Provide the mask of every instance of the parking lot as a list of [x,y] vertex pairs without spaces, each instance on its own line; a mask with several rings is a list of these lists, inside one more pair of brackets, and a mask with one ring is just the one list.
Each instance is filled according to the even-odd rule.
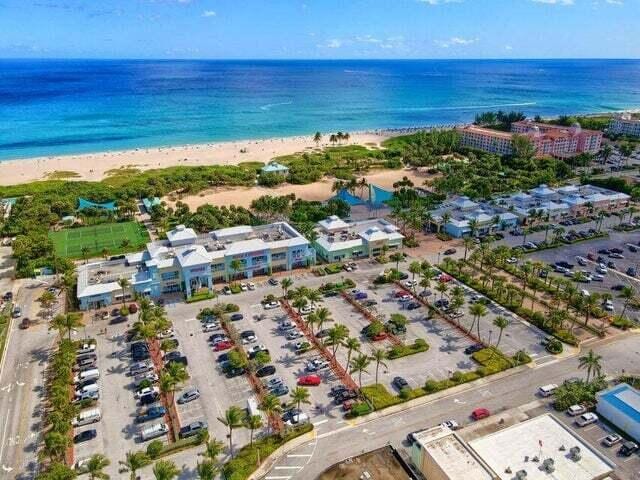
[[[587,255],[591,253],[596,257],[601,256],[605,260],[605,264],[610,261],[614,262],[615,268],[607,268],[607,273],[603,275],[602,281],[591,281],[580,284],[578,288],[586,290],[591,293],[611,294],[614,308],[612,314],[621,314],[625,300],[618,298],[620,286],[631,286],[637,292],[640,288],[640,280],[625,274],[630,267],[640,271],[640,252],[631,252],[626,244],[632,244],[637,246],[640,241],[640,233],[624,233],[612,231],[608,237],[528,254],[526,258],[540,261],[552,265],[560,261],[566,261],[574,265],[572,272],[584,270],[593,274],[596,274],[597,261],[588,260]],[[623,259],[611,258],[606,254],[601,254],[597,251],[604,249],[610,250],[612,248],[618,248],[623,250]],[[638,316],[638,311],[629,306],[625,315],[635,320]],[[587,259],[586,265],[582,266],[578,265],[576,258],[578,255]]]

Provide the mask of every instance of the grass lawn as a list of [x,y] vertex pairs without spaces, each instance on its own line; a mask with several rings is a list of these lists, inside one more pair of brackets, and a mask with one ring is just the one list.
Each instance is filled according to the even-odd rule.
[[[87,257],[102,256],[104,248],[110,255],[140,250],[149,240],[148,231],[140,224],[131,220],[131,222],[114,223],[68,229],[55,232],[49,232],[49,237],[53,243],[58,256],[76,259],[83,258],[82,248],[86,246],[89,250]],[[125,240],[129,242],[123,246]]]

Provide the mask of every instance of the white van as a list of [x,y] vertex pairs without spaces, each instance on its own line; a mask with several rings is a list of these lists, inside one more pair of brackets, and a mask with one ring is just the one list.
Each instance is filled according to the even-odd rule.
[[550,384],[539,387],[538,392],[540,396],[544,397],[548,397],[553,394],[553,393],[558,387],[558,385],[554,384]]
[[256,415],[260,416],[261,414],[260,410],[258,409],[258,405],[256,399],[252,397],[247,400],[247,407],[248,415],[250,416],[254,416]]
[[163,422],[154,424],[144,428],[141,432],[141,437],[142,441],[150,440],[161,436],[167,434],[168,430],[167,424]]
[[590,296],[590,292],[588,290],[582,289],[580,292],[581,296],[585,297],[589,297]]
[[100,391],[98,385],[94,383],[86,386],[80,389],[77,389],[75,393],[77,397],[87,396],[85,395],[90,394]]
[[101,420],[101,412],[99,408],[94,408],[81,411],[72,422],[72,425],[75,427],[82,426],[97,422]]
[[88,370],[79,372],[74,378],[74,383],[80,383],[89,380],[97,380],[100,376],[99,370],[97,368],[93,368]]

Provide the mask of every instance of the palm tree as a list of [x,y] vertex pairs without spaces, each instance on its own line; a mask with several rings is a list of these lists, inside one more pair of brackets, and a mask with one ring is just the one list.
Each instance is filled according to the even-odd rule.
[[117,282],[120,287],[122,290],[122,304],[124,307],[125,303],[125,291],[130,285],[130,284],[129,280],[123,277],[119,278]]
[[85,245],[81,247],[81,254],[85,264],[87,263],[89,252],[90,254],[90,250],[88,246]]
[[242,261],[236,258],[231,261],[229,266],[231,271],[232,271],[232,280],[236,278],[237,273],[242,269],[243,265]]
[[591,315],[598,304],[599,299],[599,295],[595,294],[592,294],[583,298],[583,306],[585,313],[585,326],[587,326]]
[[294,403],[299,411],[302,403],[307,404],[311,402],[309,400],[310,394],[308,389],[303,387],[296,387],[290,394],[293,405]]
[[381,364],[384,368],[388,368],[387,364],[383,361],[388,358],[386,351],[382,349],[372,349],[371,360],[375,360],[376,364],[375,373],[375,384],[378,384],[378,379],[379,367]]
[[86,466],[89,477],[92,480],[99,479],[103,480],[107,480],[110,478],[108,474],[104,473],[103,471],[110,463],[109,459],[102,454],[98,453],[91,456]]
[[123,466],[123,469],[130,472],[130,480],[136,480],[137,476],[136,474],[138,470],[148,465],[151,461],[149,457],[144,451],[138,451],[134,452],[130,451],[127,453],[124,461],[119,461],[119,464]]
[[631,300],[633,299],[634,295],[634,290],[633,288],[629,286],[625,286],[621,291],[619,297],[625,299],[622,312],[621,313],[621,317],[624,317],[627,308]]
[[593,350],[590,350],[587,355],[583,356],[579,358],[579,369],[586,369],[587,373],[586,380],[587,384],[589,382],[592,374],[594,374],[594,377],[601,375],[602,371],[602,356],[595,354]]
[[315,289],[309,289],[306,295],[306,297],[312,305],[315,308],[316,304],[322,301],[322,296],[319,290]]
[[288,278],[284,278],[281,282],[281,286],[285,297],[287,297],[288,289],[293,285],[293,281],[291,278],[287,277]]
[[368,373],[367,368],[371,364],[371,360],[366,354],[360,354],[354,358],[351,363],[351,368],[350,373],[355,373],[356,371],[359,375],[359,388],[362,389],[362,373]]
[[446,282],[440,281],[439,281],[437,287],[436,285],[436,289],[440,294],[440,299],[442,300],[444,296],[448,289],[448,285]]
[[246,416],[243,422],[244,427],[250,430],[250,446],[254,445],[253,444],[254,431],[262,428],[263,424],[262,417],[259,415],[249,415],[251,416]]
[[503,333],[504,329],[508,327],[510,323],[508,319],[502,316],[498,316],[493,320],[493,325],[498,328],[499,328],[499,335],[496,343],[495,348],[498,349]]
[[176,465],[172,461],[166,460],[159,460],[154,466],[152,471],[156,480],[172,480],[179,475],[180,471]]
[[229,440],[229,451],[231,456],[233,457],[233,442],[232,438],[233,430],[242,426],[244,415],[242,411],[239,407],[235,406],[230,406],[225,412],[224,417],[218,417],[218,421],[219,421],[228,428],[229,432],[228,436]]
[[220,472],[220,466],[212,461],[206,459],[205,461],[197,463],[196,471],[199,479],[202,480],[214,480]]
[[71,332],[83,326],[82,317],[77,313],[69,313],[65,314],[61,314],[56,316],[52,321],[49,328],[58,330],[61,337],[66,333],[70,342],[71,340]]
[[473,329],[474,325],[477,325],[477,336],[479,341],[481,339],[480,334],[480,318],[487,315],[488,311],[486,306],[481,303],[475,303],[469,307],[469,311],[473,316],[473,321],[467,333],[470,334]]
[[322,139],[322,136],[320,132],[318,131],[317,131],[314,136],[313,140],[316,144],[318,146]]
[[318,309],[315,313],[316,320],[316,324],[319,330],[321,330],[323,325],[327,322],[334,321],[331,317],[331,312],[325,307],[323,307]]
[[[415,282],[415,275],[421,273],[422,269],[420,262],[416,261],[412,261],[409,266],[409,271],[412,275],[412,282],[416,283]],[[413,288],[415,291],[415,286]]]
[[58,432],[54,431],[49,431],[44,437],[44,450],[46,454],[50,457],[54,459],[62,458],[70,442],[70,440],[68,436]]
[[399,270],[399,262],[403,260],[404,260],[404,255],[400,252],[395,252],[390,256],[390,260],[396,262],[396,270]]
[[473,239],[469,237],[465,237],[463,240],[464,250],[464,261],[468,260],[467,259],[467,254],[469,249],[473,248],[474,244],[474,243]]
[[347,348],[347,357],[346,366],[348,370],[348,366],[349,367],[352,354],[354,351],[359,352],[361,347],[361,343],[357,338],[353,337],[348,337],[343,345]]
[[299,297],[295,299],[293,303],[293,307],[297,309],[299,314],[301,313],[301,309],[308,305],[308,300],[304,297]]
[[348,328],[344,325],[340,324],[337,324],[329,330],[327,338],[327,344],[332,345],[332,357],[335,362],[335,360],[337,351],[340,345],[342,345],[344,340],[348,338],[349,332]]
[[[259,404],[259,409],[264,412],[268,416],[278,414],[282,411],[282,407],[279,400],[275,395],[271,394],[264,395],[264,397],[260,405]],[[266,428],[271,428],[268,424]]]

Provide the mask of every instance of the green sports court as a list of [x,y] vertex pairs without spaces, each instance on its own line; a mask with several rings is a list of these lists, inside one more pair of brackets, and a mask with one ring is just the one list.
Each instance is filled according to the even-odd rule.
[[[149,234],[141,224],[133,222],[114,223],[68,229],[55,232],[49,232],[49,237],[53,243],[58,256],[72,258],[83,258],[83,246],[88,249],[87,257],[102,256],[105,248],[109,255],[139,250],[149,241]],[[122,246],[124,239],[128,240],[128,245]]]

